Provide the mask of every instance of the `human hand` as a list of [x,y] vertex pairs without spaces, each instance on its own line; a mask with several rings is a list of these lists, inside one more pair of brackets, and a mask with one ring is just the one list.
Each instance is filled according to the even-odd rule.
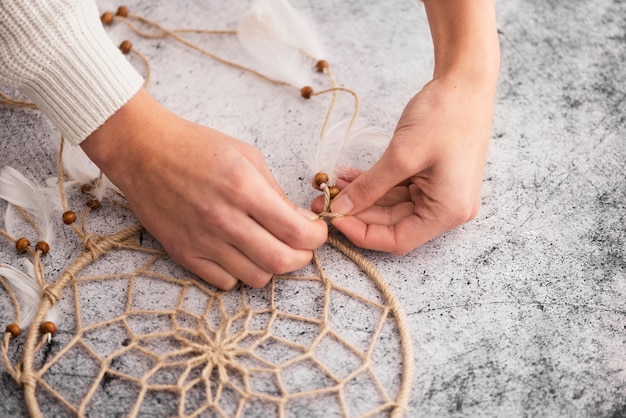
[[[408,104],[399,120],[396,130],[388,148],[378,162],[369,170],[359,175],[344,176],[337,184],[342,191],[331,204],[331,211],[350,215],[332,220],[333,225],[359,247],[404,254],[440,234],[474,218],[478,212],[483,171],[491,130],[494,95],[494,87],[484,88],[456,78],[434,78]],[[322,211],[322,199],[313,202],[313,211]]]
[[[358,176],[348,176],[336,185],[343,189],[331,206],[331,211],[349,216],[333,219],[333,224],[358,246],[401,254],[406,253],[436,236],[474,218],[478,211],[483,170],[491,129],[495,91],[500,59],[494,0],[423,0],[433,39],[435,65],[432,79],[406,106],[387,150],[371,169]],[[319,211],[323,208],[322,199],[317,199],[312,208]]]
[[256,148],[211,129],[186,121],[171,113],[156,102],[145,90],[141,91],[81,144],[86,153],[121,190],[141,223],[163,246],[166,252],[176,261],[213,285],[225,289],[233,288],[238,279],[254,287],[264,286],[273,275],[295,270],[307,266],[312,256],[312,251],[326,241],[327,226],[312,213],[295,205],[287,199],[267,168],[262,155]]

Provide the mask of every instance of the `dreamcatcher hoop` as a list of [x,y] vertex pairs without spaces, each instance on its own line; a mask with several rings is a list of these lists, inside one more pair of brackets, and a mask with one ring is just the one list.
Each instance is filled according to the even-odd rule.
[[[134,226],[108,237],[92,238],[91,247],[85,250],[77,260],[61,275],[57,281],[46,289],[45,295],[25,341],[24,352],[19,379],[24,388],[27,405],[32,416],[37,417],[42,416],[36,390],[43,387],[49,393],[53,393],[58,400],[64,398],[45,382],[45,374],[52,367],[47,363],[38,368],[35,364],[35,359],[47,342],[46,336],[41,333],[40,324],[44,322],[47,310],[60,300],[63,289],[76,281],[80,271],[95,261],[99,256],[115,249],[136,248],[130,241],[140,230],[140,226]],[[394,400],[389,400],[374,410],[362,415],[367,416],[382,412],[388,411],[393,418],[403,416],[407,405],[414,373],[412,344],[406,319],[400,305],[386,282],[372,264],[353,248],[334,235],[330,235],[328,244],[337,249],[360,267],[375,284],[384,296],[386,308],[382,318],[389,316],[395,319],[399,334],[402,351],[402,382]],[[79,416],[83,416],[89,402],[84,402],[79,406],[73,406],[63,400]],[[329,280],[322,271],[316,255],[314,262],[320,270],[320,281],[330,288]],[[366,371],[370,366],[371,352],[363,356],[364,364],[359,367]],[[278,406],[279,416],[285,416],[286,399]],[[138,401],[128,416],[136,416],[142,403]],[[97,381],[91,385],[90,391],[91,397],[102,381]],[[274,286],[274,281],[293,278],[297,276],[277,276],[269,286]],[[78,341],[86,331],[81,331],[72,337],[72,341]],[[329,391],[313,390],[306,395],[319,395]],[[179,416],[196,416],[193,414],[185,414],[182,406],[180,406]],[[337,392],[345,387],[347,379],[338,385]],[[245,407],[239,406],[236,416],[240,416]],[[101,380],[106,375],[103,367],[99,373]],[[374,333],[379,333],[383,322],[382,319]],[[348,407],[344,405],[344,416],[353,416],[347,413]],[[243,347],[237,347],[233,352],[242,353]],[[53,360],[60,359],[63,352],[59,352]],[[65,353],[75,345],[67,344]],[[322,329],[330,325],[323,323]],[[234,292],[242,292],[241,288]]]

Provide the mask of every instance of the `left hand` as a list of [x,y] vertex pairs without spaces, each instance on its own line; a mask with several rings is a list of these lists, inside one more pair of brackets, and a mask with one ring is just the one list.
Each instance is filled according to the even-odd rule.
[[[371,169],[359,175],[346,177],[337,184],[342,191],[331,205],[331,210],[348,216],[332,220],[333,225],[359,247],[400,254],[404,254],[446,231],[473,219],[478,213],[483,170],[491,131],[494,94],[493,88],[484,88],[453,78],[438,78],[427,84],[407,105],[400,119],[388,149]],[[322,210],[323,201],[317,198],[311,207],[318,212]]]

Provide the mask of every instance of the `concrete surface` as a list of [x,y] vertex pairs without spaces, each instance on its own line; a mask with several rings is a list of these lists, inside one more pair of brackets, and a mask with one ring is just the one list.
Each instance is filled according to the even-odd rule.
[[[511,416],[626,417],[626,67],[626,2],[618,0],[529,1],[497,2],[502,61],[492,137],[484,179],[482,209],[477,219],[437,238],[404,257],[364,252],[388,280],[410,320],[417,369],[407,417]],[[322,121],[325,101],[304,102],[290,89],[278,88],[179,48],[169,41],[135,41],[135,46],[154,63],[152,93],[168,107],[190,119],[212,126],[260,147],[280,184],[294,201],[306,207],[315,196],[306,162]],[[417,2],[401,0],[382,2],[293,0],[293,4],[312,18],[321,34],[338,81],[360,93],[363,116],[373,124],[391,131],[405,103],[429,78],[432,67],[432,49],[423,7]],[[54,175],[54,128],[45,118],[33,112],[0,108],[1,165],[11,165],[42,180]],[[137,0],[126,2],[131,9],[171,27],[233,28],[248,3],[190,1],[183,3]],[[99,320],[118,305],[125,284],[113,282],[91,290],[85,320]],[[18,387],[0,367],[0,416],[23,416],[27,413]],[[65,251],[46,260],[49,277],[59,273],[79,251],[70,234],[60,234]],[[78,357],[56,379],[71,375],[79,388],[95,371]],[[132,214],[104,211],[97,228],[107,231],[132,221]],[[117,407],[127,401],[121,392],[110,402],[96,406],[91,416],[119,415]],[[134,262],[132,256],[121,254],[99,266],[105,272]],[[158,404],[148,404],[143,415],[156,416],[177,413]],[[42,399],[42,407],[49,416],[65,415],[62,408]],[[210,44],[215,52],[238,54],[226,40]],[[110,31],[116,43],[131,35],[122,27]],[[307,294],[291,295],[295,304],[311,304]],[[2,260],[16,260],[9,247],[0,248]],[[14,318],[11,309],[1,310],[2,324]],[[169,303],[147,295],[141,303]],[[72,323],[72,309],[62,308],[66,322]],[[322,262],[332,262],[334,255],[322,251]],[[113,337],[104,346],[118,346],[122,341]],[[344,274],[343,264],[338,263],[336,274]],[[180,273],[174,264],[164,269]],[[142,62],[130,57],[140,69]]]

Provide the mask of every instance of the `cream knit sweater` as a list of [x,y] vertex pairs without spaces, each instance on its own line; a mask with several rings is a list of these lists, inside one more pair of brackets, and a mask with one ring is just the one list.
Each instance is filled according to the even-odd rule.
[[78,144],[95,130],[137,93],[143,82],[141,77],[107,36],[99,19],[97,8],[93,0],[0,0],[0,83],[18,88],[23,92],[56,124],[67,140],[74,144]]

